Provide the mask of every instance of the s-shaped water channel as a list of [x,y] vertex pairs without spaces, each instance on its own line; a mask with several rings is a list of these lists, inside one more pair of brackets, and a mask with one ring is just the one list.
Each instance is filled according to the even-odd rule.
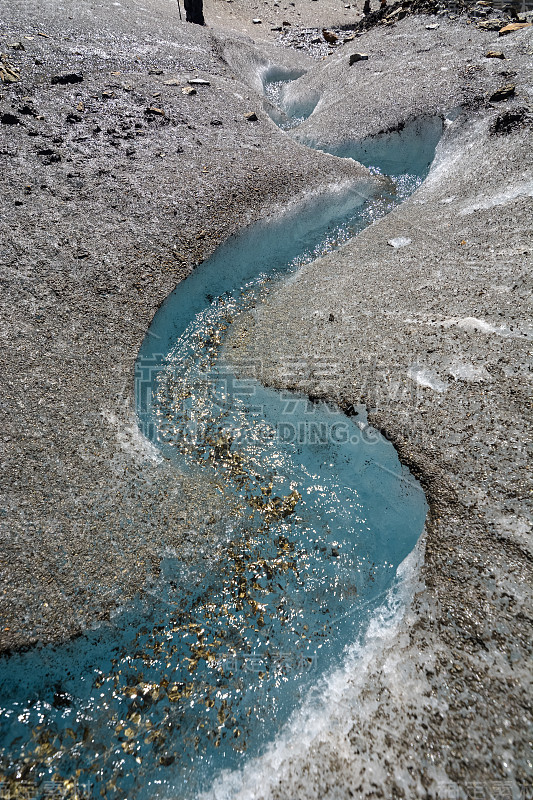
[[[136,368],[136,397],[140,428],[181,470],[202,471],[211,482],[219,483],[229,505],[217,544],[188,563],[168,556],[150,604],[134,605],[107,625],[60,646],[41,647],[0,660],[0,780],[14,791],[25,783],[34,798],[46,798],[60,786],[64,797],[151,798],[192,798],[211,786],[222,770],[237,770],[272,741],[318,680],[341,663],[347,646],[362,638],[372,616],[394,588],[399,565],[412,550],[422,530],[427,508],[422,490],[398,459],[393,447],[365,423],[364,410],[350,417],[333,407],[260,385],[260,365],[241,365],[238,375],[224,357],[224,342],[235,319],[255,306],[274,284],[309,261],[340,246],[409,195],[426,176],[442,127],[441,120],[427,120],[386,141],[380,139],[343,150],[379,168],[385,161],[394,185],[377,195],[344,187],[312,198],[281,215],[256,224],[228,240],[171,294],[156,314],[139,353]],[[306,365],[324,380],[338,365],[324,362]]]

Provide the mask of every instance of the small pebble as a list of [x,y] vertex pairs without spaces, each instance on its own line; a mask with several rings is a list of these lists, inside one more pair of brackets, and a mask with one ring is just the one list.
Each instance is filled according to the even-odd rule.
[[394,248],[399,248],[404,247],[411,244],[412,240],[407,237],[397,237],[392,239],[388,240],[387,244]]

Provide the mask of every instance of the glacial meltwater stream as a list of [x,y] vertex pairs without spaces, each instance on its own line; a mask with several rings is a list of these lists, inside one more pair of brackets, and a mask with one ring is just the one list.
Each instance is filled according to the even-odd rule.
[[[317,195],[277,217],[255,224],[225,243],[171,294],[155,316],[136,364],[136,399],[140,428],[182,471],[204,471],[207,480],[222,487],[229,504],[218,541],[186,563],[171,555],[163,562],[161,579],[153,589],[150,601],[132,605],[107,624],[62,645],[35,648],[0,660],[0,776],[9,786],[27,782],[36,798],[49,796],[50,787],[68,787],[68,797],[107,798],[192,798],[209,789],[223,770],[237,770],[274,740],[320,677],[342,664],[346,646],[360,640],[377,608],[387,602],[399,566],[417,543],[427,510],[423,491],[398,459],[393,447],[366,423],[362,408],[349,417],[336,408],[261,386],[261,364],[240,364],[237,374],[224,356],[224,343],[233,321],[260,301],[273,284],[303,264],[339,246],[407,197],[424,179],[442,129],[442,121],[430,121],[394,137],[343,150],[342,156],[356,155],[380,169],[385,163],[392,183],[377,196],[374,187],[366,195],[347,187]],[[326,382],[335,363],[309,363],[306,368]]]

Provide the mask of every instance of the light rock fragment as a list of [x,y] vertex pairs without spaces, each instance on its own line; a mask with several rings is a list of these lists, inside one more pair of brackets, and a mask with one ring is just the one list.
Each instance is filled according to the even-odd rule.
[[396,237],[388,240],[387,244],[394,248],[401,248],[411,244],[412,240],[407,237]]
[[526,28],[531,27],[533,23],[527,22],[523,23],[512,23],[505,26],[499,30],[499,36],[507,35],[507,34]]

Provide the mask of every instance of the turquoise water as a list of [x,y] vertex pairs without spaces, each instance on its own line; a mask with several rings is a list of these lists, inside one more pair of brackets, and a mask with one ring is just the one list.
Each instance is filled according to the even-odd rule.
[[[344,648],[362,636],[373,613],[395,582],[396,570],[419,538],[427,511],[424,495],[389,443],[367,425],[362,408],[347,416],[336,408],[290,393],[280,393],[260,385],[261,364],[241,364],[236,374],[225,357],[224,342],[239,314],[252,310],[274,283],[304,263],[337,247],[406,197],[422,180],[430,162],[420,168],[418,148],[412,148],[416,169],[405,171],[379,196],[347,188],[314,198],[280,216],[248,228],[224,244],[170,295],[156,314],[136,363],[136,398],[140,429],[181,469],[204,474],[223,487],[228,506],[216,543],[187,562],[168,556],[148,601],[138,603],[115,617],[111,623],[60,646],[41,647],[0,660],[0,771],[9,787],[26,783],[35,797],[48,797],[53,786],[65,786],[66,796],[121,798],[191,798],[210,787],[221,769],[237,769],[274,738],[320,676],[342,663]],[[326,383],[342,365],[310,359],[303,368]],[[288,361],[288,374],[303,367]]]

